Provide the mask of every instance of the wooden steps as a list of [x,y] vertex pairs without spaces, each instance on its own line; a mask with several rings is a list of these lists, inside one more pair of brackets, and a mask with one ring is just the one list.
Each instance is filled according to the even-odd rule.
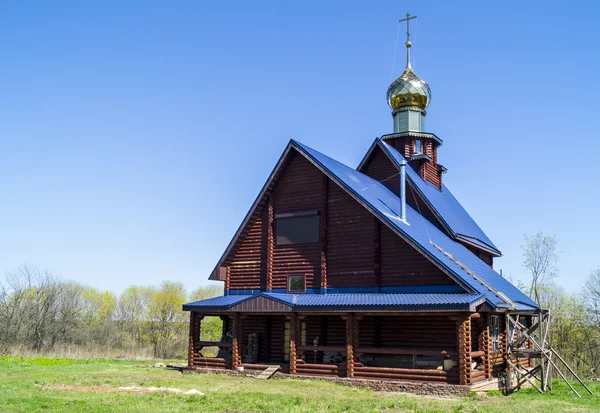
[[258,376],[255,378],[264,380],[268,379],[273,376],[278,369],[279,371],[280,366],[278,365],[271,365],[266,369]]

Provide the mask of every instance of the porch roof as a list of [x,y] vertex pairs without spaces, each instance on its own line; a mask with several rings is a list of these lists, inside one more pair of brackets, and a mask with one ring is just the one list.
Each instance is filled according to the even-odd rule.
[[[182,307],[186,311],[229,311],[239,304],[263,297],[287,306],[292,311],[346,312],[350,311],[363,312],[367,311],[384,312],[402,312],[475,311],[475,307],[485,302],[485,294],[455,293],[401,293],[397,294],[379,293],[312,294],[289,294],[261,292],[255,295],[234,295],[217,297],[186,304]],[[261,312],[260,306],[247,307]]]

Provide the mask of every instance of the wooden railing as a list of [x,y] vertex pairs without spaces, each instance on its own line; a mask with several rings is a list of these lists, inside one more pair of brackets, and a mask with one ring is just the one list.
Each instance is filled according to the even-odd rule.
[[305,352],[312,351],[331,352],[346,353],[347,349],[345,346],[317,346],[303,345],[299,345],[301,346],[297,346],[297,352],[300,354]]
[[197,341],[195,344],[195,348],[199,350],[203,348],[204,347],[219,347],[230,348],[232,347],[232,343],[224,342],[202,341]]
[[338,365],[337,364],[315,363],[305,363],[307,362],[299,357],[303,354],[313,352],[328,352],[345,354],[348,349],[344,346],[329,346],[323,345],[319,346],[309,345],[301,345],[297,347],[297,357],[298,355],[296,370],[297,374],[304,375],[320,375],[344,377],[346,374],[346,362],[343,362]]
[[412,355],[435,356],[444,356],[455,357],[459,354],[455,351],[440,350],[434,349],[426,350],[422,348],[403,347],[397,348],[386,348],[364,347],[358,347],[354,348],[354,352],[355,356],[362,354],[373,354],[396,355]]
[[195,355],[193,359],[193,367],[200,368],[223,369],[227,369],[231,368],[231,358],[204,357],[203,356]]
[[342,377],[346,376],[346,363],[344,362],[339,365],[333,364],[311,363],[305,363],[305,361],[298,358],[296,366],[296,373],[300,375],[314,375],[337,376]]
[[[403,368],[370,366],[366,366],[361,363],[356,361],[354,365],[354,377],[359,378],[386,380],[425,381],[430,382],[451,383],[458,382],[458,370],[455,366],[447,371],[435,369]],[[436,356],[455,359],[459,356],[455,350],[437,349],[424,349],[420,347],[374,348],[376,347],[356,347],[353,351],[357,361],[363,354],[384,355],[405,355]]]

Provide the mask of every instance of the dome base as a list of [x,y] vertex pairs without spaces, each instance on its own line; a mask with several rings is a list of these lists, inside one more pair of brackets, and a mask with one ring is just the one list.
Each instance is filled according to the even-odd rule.
[[425,118],[426,112],[423,110],[412,108],[404,108],[393,111],[394,133],[409,132],[424,132],[425,128]]

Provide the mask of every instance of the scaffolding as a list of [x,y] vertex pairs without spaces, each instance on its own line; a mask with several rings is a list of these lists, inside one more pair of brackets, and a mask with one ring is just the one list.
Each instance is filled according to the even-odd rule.
[[[589,393],[593,394],[591,390],[550,344],[549,338],[550,310],[522,311],[509,310],[506,314],[507,354],[507,379],[506,388],[510,391],[517,390],[527,382],[539,392],[544,393],[552,389],[552,370],[556,372],[576,395],[581,398],[581,396],[567,378],[561,369],[568,371],[576,381],[580,383]],[[538,359],[535,367],[531,367],[531,362],[527,368],[519,361],[523,359]]]

